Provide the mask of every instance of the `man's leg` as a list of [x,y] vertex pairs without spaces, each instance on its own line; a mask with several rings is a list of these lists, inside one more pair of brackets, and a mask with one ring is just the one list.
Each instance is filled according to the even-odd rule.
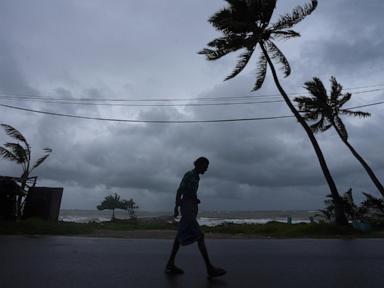
[[216,267],[213,266],[209,258],[207,250],[204,239],[204,233],[201,238],[198,241],[198,246],[201,253],[203,257],[204,261],[206,265],[208,275],[211,277],[217,277],[226,274],[226,272],[224,269]]
[[175,258],[180,246],[180,244],[177,238],[175,238],[172,249],[170,257],[168,263],[168,265],[175,265]]
[[176,266],[175,263],[175,258],[180,246],[180,244],[177,238],[177,236],[174,241],[170,257],[166,266],[165,272],[168,274],[180,274],[184,273],[184,271]]
[[207,270],[212,269],[213,266],[210,261],[207,250],[204,239],[204,235],[202,235],[202,236],[198,241],[198,246],[201,254],[203,258],[206,265]]

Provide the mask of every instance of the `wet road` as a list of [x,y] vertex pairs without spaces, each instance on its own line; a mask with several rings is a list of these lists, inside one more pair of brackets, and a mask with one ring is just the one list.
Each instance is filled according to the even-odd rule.
[[176,263],[185,270],[185,274],[175,277],[168,277],[163,273],[164,265],[168,257],[172,242],[171,240],[94,238],[78,237],[51,237],[0,236],[0,288],[57,287],[131,287],[135,288],[146,287],[235,287],[349,287],[384,287],[384,244],[382,239],[330,240],[207,240],[207,246],[213,263],[226,269],[229,274],[214,280],[209,280],[206,276],[202,261],[196,245],[181,248]]

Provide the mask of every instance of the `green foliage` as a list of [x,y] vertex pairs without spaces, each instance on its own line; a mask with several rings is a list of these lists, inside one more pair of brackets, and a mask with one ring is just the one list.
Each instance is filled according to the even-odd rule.
[[[356,220],[373,224],[378,225],[384,225],[384,199],[379,199],[367,193],[363,193],[366,199],[359,206],[355,204],[352,194],[352,189],[349,189],[342,197],[346,215],[350,221]],[[315,216],[323,219],[328,222],[333,222],[335,218],[335,208],[334,203],[330,195],[327,195],[328,199],[324,200],[325,208],[318,211],[321,212]]]
[[307,96],[296,97],[294,100],[297,104],[300,111],[305,119],[309,121],[316,121],[310,127],[314,133],[327,131],[329,128],[333,127],[336,129],[343,141],[348,141],[348,133],[339,115],[345,115],[361,117],[369,117],[371,113],[351,110],[343,108],[343,105],[350,100],[352,95],[349,93],[342,93],[342,87],[340,83],[338,83],[335,77],[331,77],[330,81],[331,83],[331,92],[328,96],[327,91],[322,82],[319,78],[314,77],[313,80],[305,83],[305,87],[311,95]]
[[305,120],[312,123],[310,127],[314,133],[327,131],[329,128],[334,127],[342,141],[350,150],[353,155],[360,163],[366,171],[368,175],[383,197],[384,197],[384,187],[372,169],[364,159],[354,148],[348,141],[348,133],[346,128],[340,117],[341,115],[345,115],[364,118],[370,116],[370,113],[342,108],[351,98],[353,96],[349,93],[342,94],[342,85],[336,81],[336,77],[331,77],[331,92],[329,96],[322,82],[319,78],[314,77],[313,80],[305,83],[305,88],[310,92],[309,96],[296,97],[294,100],[298,105],[298,107]]
[[135,218],[135,211],[133,211],[139,207],[136,204],[133,200],[134,199],[126,200],[120,200],[120,196],[116,193],[113,194],[115,195],[109,195],[105,197],[101,204],[97,206],[98,211],[99,210],[113,210],[112,219],[115,219],[114,212],[115,209],[127,210],[131,218]]
[[20,219],[22,212],[22,201],[24,196],[26,196],[28,191],[25,191],[27,186],[27,182],[29,177],[33,170],[42,164],[49,156],[53,149],[47,147],[43,149],[45,154],[41,157],[33,164],[31,162],[31,148],[25,137],[22,134],[22,133],[15,128],[9,125],[5,124],[0,124],[8,136],[12,138],[18,142],[16,143],[5,143],[4,147],[0,146],[0,154],[3,158],[14,162],[18,164],[22,167],[22,173],[20,178],[21,188],[25,193],[18,196],[17,203],[17,214]]
[[294,238],[301,237],[327,238],[357,236],[361,234],[361,233],[348,226],[338,226],[324,223],[318,224],[319,223],[309,224],[307,223],[291,224],[282,223],[273,221],[265,224],[227,224],[211,227],[203,227],[203,231],[207,232],[216,233],[237,234],[248,236],[256,235],[266,237],[283,237],[281,238],[292,237]]
[[[341,199],[343,203],[344,209],[346,215],[349,220],[353,220],[357,218],[359,216],[359,212],[358,208],[354,202],[353,196],[352,193],[352,189],[350,189],[342,195]],[[327,195],[327,199],[324,202],[326,207],[323,209],[319,210],[320,214],[317,214],[316,217],[318,217],[322,218],[326,221],[332,223],[335,221],[335,208],[334,201],[331,195]]]
[[[226,0],[229,6],[219,11],[212,16],[209,21],[217,30],[222,32],[223,36],[215,39],[207,44],[208,48],[203,49],[198,53],[205,55],[208,60],[216,60],[232,52],[240,50],[245,50],[245,52],[241,53],[237,64],[234,70],[225,80],[231,79],[237,75],[246,67],[258,45],[268,53],[275,62],[280,64],[285,76],[289,76],[291,71],[289,64],[285,56],[273,42],[276,39],[287,39],[301,36],[300,34],[290,29],[292,27],[314,11],[317,6],[317,0],[312,0],[303,7],[299,6],[294,9],[291,14],[287,14],[283,16],[274,24],[269,23],[275,8],[277,0]],[[256,83],[253,90],[259,89],[263,84],[266,72],[266,56],[263,52],[259,62]]]
[[[161,230],[165,230],[170,232],[170,238],[175,236],[177,225],[156,219],[134,222],[130,220],[116,220],[108,222],[97,223],[93,222],[87,223],[60,222],[52,222],[39,219],[29,219],[16,222],[0,222],[0,235],[80,235],[82,234],[100,236],[105,235],[123,235],[119,237],[124,237],[124,231]],[[305,223],[293,224],[289,224],[277,222],[270,222],[266,224],[225,224],[213,227],[202,226],[202,230],[206,233],[210,233],[232,235],[236,237],[257,237],[292,238],[306,237],[313,238],[329,238],[352,237],[357,237],[366,235],[349,227],[342,227],[330,224],[309,224]],[[371,236],[381,236],[377,232]],[[107,233],[113,231],[117,233]]]
[[25,137],[18,130],[11,126],[6,124],[1,124],[7,135],[16,140],[20,142],[16,143],[8,143],[4,144],[4,147],[0,147],[0,155],[4,158],[8,160],[13,161],[22,166],[23,172],[21,177],[24,182],[28,178],[32,171],[43,163],[48,157],[52,151],[52,149],[47,147],[43,149],[46,154],[41,157],[32,165],[31,162],[31,148]]

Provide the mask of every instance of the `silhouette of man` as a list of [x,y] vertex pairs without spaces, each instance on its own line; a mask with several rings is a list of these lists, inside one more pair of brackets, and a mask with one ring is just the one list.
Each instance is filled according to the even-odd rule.
[[179,214],[179,209],[180,207],[181,216],[176,237],[174,241],[170,257],[165,270],[166,274],[181,274],[185,272],[175,265],[175,258],[180,246],[180,245],[185,246],[197,241],[199,249],[204,260],[206,267],[208,276],[213,277],[217,277],[225,274],[227,272],[223,269],[219,268],[213,266],[210,261],[204,239],[204,235],[201,231],[198,223],[196,219],[198,211],[198,205],[200,201],[197,197],[197,192],[200,178],[198,174],[203,174],[207,171],[209,164],[209,160],[204,157],[199,157],[194,163],[194,169],[185,173],[177,191],[174,212],[175,219]]

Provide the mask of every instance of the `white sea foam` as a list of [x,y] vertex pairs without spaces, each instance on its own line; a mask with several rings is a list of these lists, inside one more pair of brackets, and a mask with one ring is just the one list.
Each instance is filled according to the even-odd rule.
[[[204,217],[198,217],[197,219],[200,225],[210,226],[211,227],[220,225],[228,223],[239,224],[264,224],[273,221],[287,223],[288,219],[280,217],[278,218],[226,218]],[[91,215],[61,215],[59,218],[60,221],[68,222],[83,223],[95,222],[98,223],[109,221],[112,219],[104,215],[103,216],[99,215],[89,214]],[[293,219],[291,223],[298,223],[302,222],[309,223],[309,219]],[[128,215],[120,215],[119,219],[129,219]],[[147,218],[151,216],[139,216],[139,218]],[[82,212],[78,214],[83,214]],[[179,221],[179,219],[175,221]]]
[[109,221],[111,220],[111,218],[101,217],[97,217],[79,216],[71,216],[67,215],[65,216],[60,216],[59,219],[61,221],[67,222],[84,223],[95,222],[97,223]]
[[[225,219],[211,218],[201,217],[197,219],[200,225],[211,226],[209,227],[216,226],[228,223],[233,224],[265,224],[272,221],[287,223],[287,219],[282,218],[272,219],[274,218],[253,219]],[[292,223],[299,223],[303,222],[307,223],[311,222],[308,220],[302,219],[298,219],[296,220],[292,220],[291,224]]]

